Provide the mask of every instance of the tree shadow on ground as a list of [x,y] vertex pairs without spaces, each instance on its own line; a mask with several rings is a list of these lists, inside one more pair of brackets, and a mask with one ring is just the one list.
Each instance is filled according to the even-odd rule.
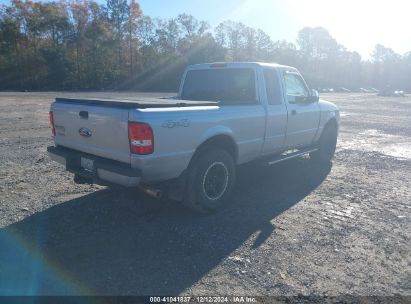
[[193,285],[247,240],[252,234],[259,232],[252,248],[258,248],[271,235],[275,228],[270,221],[300,201],[318,187],[330,172],[331,164],[324,166],[315,165],[306,159],[298,159],[269,168],[262,168],[253,163],[240,167],[237,185],[232,200],[217,213],[205,216],[195,214],[177,203],[157,201],[135,191],[123,191],[106,189],[61,203],[0,230],[0,295],[39,295],[74,294],[125,295],[167,295],[178,294]]

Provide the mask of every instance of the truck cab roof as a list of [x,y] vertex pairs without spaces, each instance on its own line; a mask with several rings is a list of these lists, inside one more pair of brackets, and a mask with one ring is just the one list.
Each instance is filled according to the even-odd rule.
[[206,63],[189,65],[186,70],[201,69],[224,68],[253,68],[257,67],[268,68],[274,68],[284,70],[296,71],[296,69],[292,67],[275,63],[253,62],[214,62],[210,63]]

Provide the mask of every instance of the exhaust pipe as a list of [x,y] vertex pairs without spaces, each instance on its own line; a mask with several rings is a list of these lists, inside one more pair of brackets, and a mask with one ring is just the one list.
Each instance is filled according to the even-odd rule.
[[75,174],[74,177],[74,182],[77,184],[93,184],[93,182],[92,178],[85,177],[78,174]]
[[159,199],[163,196],[163,191],[159,189],[155,189],[141,186],[138,187],[145,193],[150,196],[154,198]]

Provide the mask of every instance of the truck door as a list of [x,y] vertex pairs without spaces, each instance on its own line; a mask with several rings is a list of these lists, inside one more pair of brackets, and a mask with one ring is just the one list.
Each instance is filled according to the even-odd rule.
[[283,150],[287,124],[287,108],[283,96],[280,83],[281,79],[277,69],[272,69],[266,68],[264,71],[265,88],[267,99],[266,130],[263,154],[268,154],[282,150]]
[[310,96],[308,88],[303,79],[297,72],[285,72],[283,75],[284,81],[287,104],[288,118],[287,129],[285,143],[285,148],[294,148],[311,145],[318,129],[320,115],[320,111],[318,102],[308,102],[306,98]]

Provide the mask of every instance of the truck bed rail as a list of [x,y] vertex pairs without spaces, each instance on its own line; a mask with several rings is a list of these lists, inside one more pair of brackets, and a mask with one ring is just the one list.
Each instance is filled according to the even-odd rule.
[[65,98],[59,97],[55,99],[56,103],[86,104],[89,105],[99,105],[108,107],[125,108],[159,108],[178,107],[201,106],[213,106],[218,105],[218,102],[204,101],[198,101],[177,99],[167,98],[155,98],[133,99],[109,99],[89,98],[85,99],[71,98]]

